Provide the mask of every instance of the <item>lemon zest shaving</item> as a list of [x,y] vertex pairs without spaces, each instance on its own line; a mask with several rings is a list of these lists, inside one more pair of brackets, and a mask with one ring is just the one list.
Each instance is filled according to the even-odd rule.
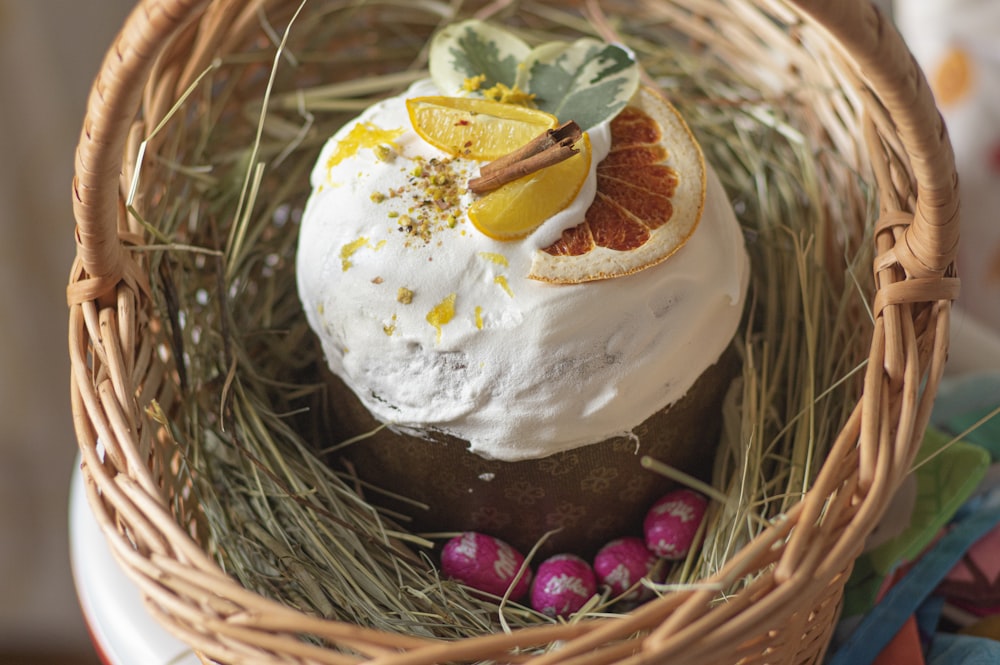
[[463,90],[467,92],[473,92],[478,91],[487,78],[485,74],[480,74],[478,75],[464,79],[462,86]]
[[509,285],[508,281],[505,276],[499,275],[494,278],[494,282],[502,288],[509,296],[513,298],[514,294]]
[[506,257],[502,254],[490,252],[479,252],[478,255],[483,259],[504,267],[509,267],[509,263]]
[[498,83],[492,87],[481,91],[485,98],[503,103],[529,107],[533,106],[535,94],[523,91],[515,85],[511,87],[502,83]]
[[358,239],[342,246],[340,252],[340,257],[342,261],[342,270],[345,272],[354,265],[350,259],[358,251],[369,244],[368,238],[364,237],[359,237]]
[[457,295],[452,293],[429,311],[425,319],[437,330],[437,341],[441,341],[443,326],[448,324],[455,317],[455,303]]
[[346,159],[354,155],[363,148],[369,148],[375,150],[380,150],[380,146],[386,146],[394,150],[396,139],[403,134],[404,129],[384,129],[368,122],[361,122],[354,126],[348,134],[338,142],[337,147],[328,159],[326,165],[329,174],[332,169]]

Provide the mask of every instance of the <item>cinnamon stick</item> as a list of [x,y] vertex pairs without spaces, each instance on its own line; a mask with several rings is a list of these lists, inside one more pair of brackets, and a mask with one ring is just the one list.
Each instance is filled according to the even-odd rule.
[[565,160],[579,152],[574,146],[582,136],[582,131],[574,121],[569,121],[558,127],[547,130],[520,148],[481,167],[479,177],[469,180],[468,187],[473,193],[482,194],[491,191],[519,178]]

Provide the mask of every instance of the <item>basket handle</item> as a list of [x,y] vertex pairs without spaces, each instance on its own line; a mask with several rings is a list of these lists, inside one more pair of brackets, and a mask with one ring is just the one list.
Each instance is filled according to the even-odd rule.
[[893,250],[894,257],[911,279],[941,278],[950,270],[958,250],[960,201],[958,193],[958,179],[952,147],[942,118],[926,79],[895,27],[869,0],[788,0],[827,29],[852,57],[890,114],[907,155],[917,184],[917,197],[911,224],[906,227]]
[[130,261],[119,236],[119,185],[123,164],[123,156],[129,131],[138,113],[144,89],[155,61],[170,38],[206,4],[206,0],[142,0],[131,13],[105,57],[91,90],[75,159],[75,174],[73,180],[73,208],[76,221],[77,257],[84,274],[76,275],[68,293],[70,305],[107,296],[131,270]]
[[[204,9],[209,0],[142,0],[130,15],[107,55],[92,89],[77,150],[73,192],[74,213],[77,224],[78,261],[81,271],[68,293],[71,304],[107,296],[133,270],[119,233],[119,183],[128,133],[139,107],[153,64],[172,36]],[[828,29],[859,65],[895,121],[903,145],[909,156],[918,187],[914,218],[895,248],[896,258],[911,278],[941,277],[949,270],[957,250],[958,228],[957,178],[950,143],[926,81],[898,33],[868,0],[788,0]]]

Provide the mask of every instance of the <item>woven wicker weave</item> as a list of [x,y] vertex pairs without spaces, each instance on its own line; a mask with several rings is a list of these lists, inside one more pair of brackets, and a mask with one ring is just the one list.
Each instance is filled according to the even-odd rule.
[[[72,404],[90,504],[119,562],[141,589],[154,616],[205,658],[224,663],[352,663],[366,660],[391,665],[509,659],[514,648],[562,643],[531,663],[814,663],[826,652],[853,562],[914,458],[945,361],[950,303],[958,294],[953,262],[958,236],[957,180],[947,136],[924,79],[894,29],[866,0],[640,0],[603,3],[607,16],[624,4],[661,17],[667,12],[676,27],[724,54],[733,49],[733,66],[769,68],[775,76],[818,77],[841,91],[825,110],[831,143],[853,155],[880,194],[881,214],[876,231],[875,293],[870,296],[876,319],[862,397],[838,437],[811,491],[786,517],[730,560],[718,578],[729,581],[760,573],[748,588],[722,604],[713,603],[714,590],[691,590],[666,596],[620,618],[531,628],[450,643],[401,636],[307,616],[248,591],[230,579],[192,537],[191,515],[176,515],[179,502],[167,462],[151,452],[161,430],[146,410],[154,398],[167,409],[176,395],[175,376],[142,332],[161,324],[150,300],[142,253],[131,250],[143,241],[143,230],[124,209],[140,139],[147,136],[195,79],[213,61],[260,39],[261,13],[286,21],[300,3],[271,0],[144,0],[133,13],[107,57],[93,89],[78,150],[74,193],[78,254],[69,285]],[[305,13],[325,4],[318,1],[305,5]],[[143,191],[134,204],[142,211]]]

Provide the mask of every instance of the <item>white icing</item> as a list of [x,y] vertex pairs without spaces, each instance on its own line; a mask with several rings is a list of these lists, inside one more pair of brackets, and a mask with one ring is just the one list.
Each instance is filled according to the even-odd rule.
[[[312,175],[313,192],[303,216],[297,263],[299,290],[308,320],[320,338],[330,368],[351,387],[374,416],[398,430],[418,435],[437,430],[469,441],[472,452],[507,461],[540,457],[627,433],[652,414],[679,399],[726,348],[740,320],[749,268],[740,229],[716,176],[710,171],[705,211],[699,227],[683,248],[662,264],[627,277],[578,285],[547,285],[527,278],[533,252],[557,239],[561,230],[578,224],[594,195],[594,171],[572,205],[523,241],[497,242],[478,232],[463,213],[453,229],[441,222],[426,242],[399,230],[399,215],[410,215],[418,187],[408,184],[417,156],[447,158],[412,132],[404,104],[407,97],[433,93],[421,83],[404,95],[374,106],[338,132],[323,149]],[[395,141],[398,156],[381,160],[374,149],[362,148],[330,170],[329,158],[356,122],[368,122],[380,128],[405,130]],[[438,328],[427,321],[428,313],[454,294],[454,318]],[[608,149],[609,133],[607,126],[590,131],[595,165]],[[479,164],[458,159],[451,164],[461,179],[475,176]],[[375,203],[370,195],[402,187],[404,194]],[[409,305],[398,301],[401,286],[413,293]]]

